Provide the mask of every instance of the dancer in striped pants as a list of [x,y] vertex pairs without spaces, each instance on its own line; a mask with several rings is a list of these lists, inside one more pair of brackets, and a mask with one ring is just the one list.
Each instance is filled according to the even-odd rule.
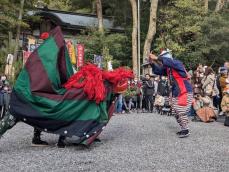
[[171,52],[168,50],[164,51],[162,51],[162,53],[157,57],[156,55],[152,54],[149,55],[149,60],[150,60],[153,71],[155,74],[164,76],[168,76],[171,88],[172,96],[171,101],[172,99],[172,111],[175,115],[177,121],[180,126],[181,130],[176,134],[181,138],[186,137],[190,135],[189,129],[188,126],[188,117],[187,115],[190,110],[192,102],[193,95],[192,92],[192,86],[189,80],[189,76],[182,62],[178,60],[173,58]]
[[[172,100],[172,114],[174,114],[178,124],[179,124],[181,128],[181,132],[182,131],[190,129],[188,127],[188,122],[189,122],[187,114],[188,114],[191,109],[192,102],[193,96],[192,94],[188,94],[187,105],[185,106],[180,106],[178,103],[178,99],[173,97]],[[177,134],[179,134],[178,132]]]

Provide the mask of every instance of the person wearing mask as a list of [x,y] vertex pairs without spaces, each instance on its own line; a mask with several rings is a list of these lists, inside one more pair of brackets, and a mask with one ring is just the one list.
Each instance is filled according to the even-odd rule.
[[157,94],[163,97],[169,97],[169,91],[170,87],[169,89],[169,84],[167,79],[166,76],[162,76],[160,82],[159,80]]
[[190,134],[188,124],[188,118],[187,114],[189,113],[191,107],[193,96],[192,90],[192,86],[189,80],[187,72],[182,62],[178,60],[173,58],[171,52],[168,50],[164,51],[162,51],[160,55],[158,57],[150,52],[149,58],[154,73],[158,75],[164,76],[168,76],[170,84],[172,88],[172,110],[175,115],[177,122],[180,126],[181,130],[176,134],[181,138],[188,137]]
[[146,74],[145,77],[145,81],[143,83],[143,92],[145,103],[145,107],[147,112],[152,112],[153,110],[153,103],[154,87],[154,81],[151,79],[149,74]]
[[134,80],[136,88],[136,92],[137,102],[136,109],[137,107],[137,113],[142,112],[142,108],[143,94],[142,86],[142,82],[137,79],[139,78],[135,78]]
[[7,77],[8,76],[4,75],[2,77],[1,75],[1,80],[3,85],[9,85],[9,83],[7,79]]

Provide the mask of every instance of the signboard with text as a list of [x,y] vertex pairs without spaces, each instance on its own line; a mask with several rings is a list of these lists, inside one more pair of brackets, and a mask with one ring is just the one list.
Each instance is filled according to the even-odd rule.
[[80,67],[84,65],[84,45],[82,44],[77,44],[77,67]]

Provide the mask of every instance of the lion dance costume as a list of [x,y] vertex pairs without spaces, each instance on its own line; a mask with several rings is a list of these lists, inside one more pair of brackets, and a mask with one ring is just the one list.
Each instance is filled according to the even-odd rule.
[[91,63],[84,66],[74,75],[73,70],[62,33],[60,27],[57,27],[48,34],[43,44],[31,54],[19,76],[13,89],[10,102],[9,112],[0,122],[0,136],[15,125],[17,121],[21,121],[41,130],[47,132],[56,134],[67,137],[77,136],[77,141],[79,144],[90,145],[101,132],[107,124],[114,110],[114,94],[127,89],[127,79],[133,77],[132,71],[123,68],[119,68],[110,72],[101,70]]

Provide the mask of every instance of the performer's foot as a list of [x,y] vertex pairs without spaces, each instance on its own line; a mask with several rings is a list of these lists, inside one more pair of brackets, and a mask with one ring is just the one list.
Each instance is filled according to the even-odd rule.
[[179,131],[175,134],[180,135],[182,131],[182,130],[180,131]]
[[43,141],[39,138],[34,137],[32,141],[32,146],[37,146],[39,147],[44,146],[48,146],[48,143],[44,141]]
[[65,136],[60,136],[58,141],[57,146],[59,148],[65,148],[66,144],[65,143]]
[[180,138],[184,138],[189,136],[190,134],[189,130],[188,129],[186,130],[181,130],[179,134],[178,133],[179,137]]
[[62,142],[58,142],[57,145],[58,148],[65,148],[66,145],[64,145],[66,144]]
[[32,141],[32,146],[48,146],[48,143],[44,141],[41,140],[41,130],[37,128],[34,128],[34,135]]
[[100,142],[102,141],[98,138],[97,138],[93,141],[96,142]]

